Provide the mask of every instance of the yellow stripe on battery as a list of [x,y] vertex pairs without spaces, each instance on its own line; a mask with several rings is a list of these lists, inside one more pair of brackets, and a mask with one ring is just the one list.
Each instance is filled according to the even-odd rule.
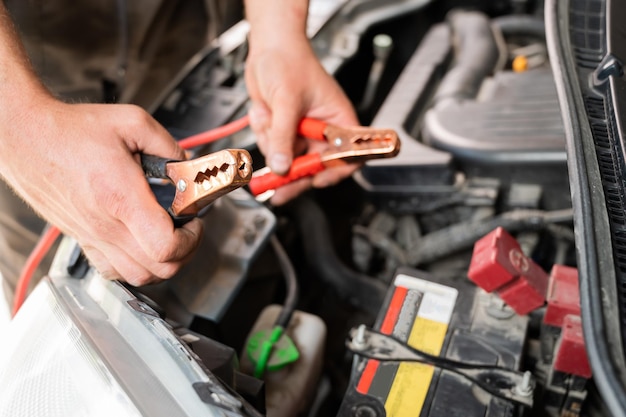
[[[395,417],[416,417],[420,415],[423,406],[433,377],[434,367],[430,365],[415,363],[400,363],[398,370],[385,404],[386,416]],[[413,325],[408,343],[412,347],[437,356],[440,352],[448,329],[448,324],[417,317]]]
[[[433,355],[439,355],[443,346],[452,312],[455,304],[458,291],[452,287],[438,286],[437,291],[433,288],[428,288],[424,294],[415,320],[412,326],[407,343],[414,348]],[[434,369],[432,365],[405,362],[400,364],[385,403],[386,414],[390,417],[419,417],[425,403],[426,397],[434,375]],[[425,281],[413,278],[418,287],[425,285]],[[403,276],[404,281],[409,277]]]

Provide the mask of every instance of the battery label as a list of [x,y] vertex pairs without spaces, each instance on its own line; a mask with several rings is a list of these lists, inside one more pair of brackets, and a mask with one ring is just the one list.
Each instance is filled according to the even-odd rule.
[[[453,288],[406,275],[398,275],[394,282],[395,289],[388,309],[380,328],[381,333],[391,335],[406,342],[410,346],[433,355],[440,355],[459,291]],[[423,407],[434,373],[434,366],[417,363],[381,362],[374,360],[368,360],[357,386],[357,392],[377,397],[384,403],[387,416],[394,417],[419,417]]]

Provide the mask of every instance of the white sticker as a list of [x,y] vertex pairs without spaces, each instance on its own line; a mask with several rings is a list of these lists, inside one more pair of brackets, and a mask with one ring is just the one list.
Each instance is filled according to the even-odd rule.
[[394,283],[397,286],[418,291],[423,293],[423,297],[420,304],[417,316],[423,318],[447,324],[450,322],[458,294],[457,289],[410,276],[402,274],[397,276]]

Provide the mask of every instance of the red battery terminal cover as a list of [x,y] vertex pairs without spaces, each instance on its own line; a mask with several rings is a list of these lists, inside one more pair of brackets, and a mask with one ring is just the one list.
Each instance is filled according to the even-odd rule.
[[523,315],[545,304],[548,285],[548,274],[532,260],[524,255],[518,242],[509,234],[503,228],[499,227],[476,242],[468,273],[469,278],[477,285],[489,293],[495,291],[518,314]]
[[558,327],[562,327],[564,319],[568,315],[581,316],[578,272],[576,268],[560,265],[554,265],[550,275],[550,282],[547,299],[548,304],[544,318],[544,323],[551,326]]
[[589,379],[592,375],[590,365],[587,356],[583,335],[581,320],[580,316],[568,315],[564,317],[562,325],[562,331],[555,350],[555,355],[553,365],[555,370],[565,373],[580,376]]

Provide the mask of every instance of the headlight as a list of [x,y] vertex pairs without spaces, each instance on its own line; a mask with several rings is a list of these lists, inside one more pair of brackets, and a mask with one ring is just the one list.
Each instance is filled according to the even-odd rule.
[[0,366],[0,415],[5,416],[118,416],[140,416],[139,412],[102,361],[64,311],[55,297],[48,281],[44,281],[31,295],[28,302],[12,322],[1,351]]
[[138,300],[117,282],[106,281],[91,269],[83,280],[71,278],[67,273],[67,264],[75,244],[67,237],[62,243],[48,278],[40,283],[11,323],[0,344],[0,417],[37,416],[53,417],[82,416],[244,416],[245,405],[222,386],[220,382],[201,364],[197,357],[172,331],[169,325],[147,306]]

